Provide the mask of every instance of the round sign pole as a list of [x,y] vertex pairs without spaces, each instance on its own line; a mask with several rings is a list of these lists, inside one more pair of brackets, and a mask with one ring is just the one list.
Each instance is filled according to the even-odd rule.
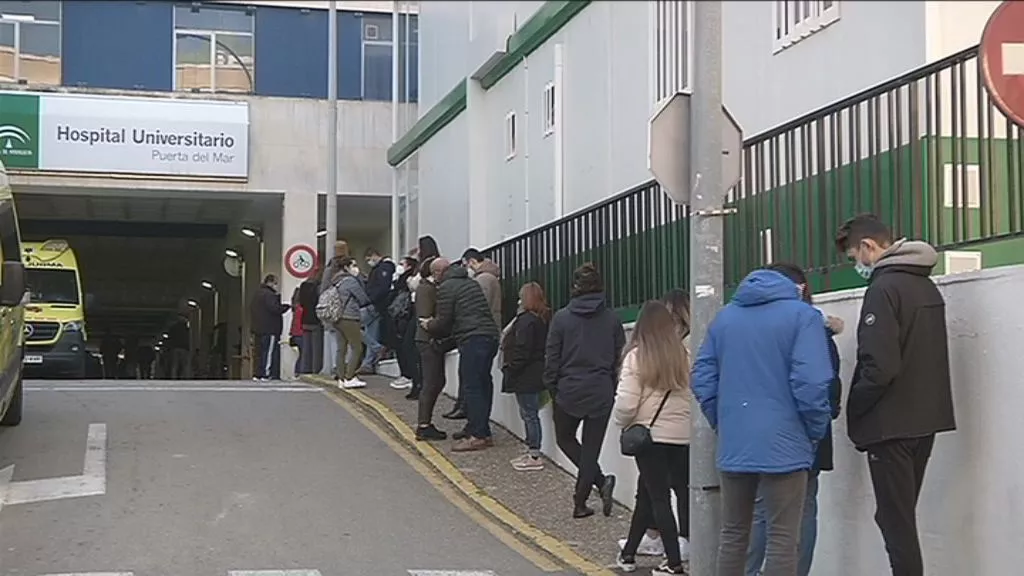
[[985,26],[979,47],[979,58],[985,87],[994,105],[1011,121],[1024,129],[1024,1],[1005,1],[995,9]]

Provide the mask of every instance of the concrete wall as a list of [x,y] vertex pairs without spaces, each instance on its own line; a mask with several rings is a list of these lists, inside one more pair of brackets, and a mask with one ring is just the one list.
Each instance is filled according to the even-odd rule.
[[[1024,282],[1024,265],[935,278],[947,302],[947,322],[958,431],[938,436],[918,508],[919,529],[926,561],[926,574],[1016,575],[1024,564],[1022,498],[1024,491],[1024,461],[1015,456],[1024,393],[1019,384],[1020,362],[1017,344],[1024,336],[1024,313],[1017,304],[1019,288]],[[835,423],[835,471],[823,474],[819,499],[819,534],[813,576],[859,576],[889,573],[882,540],[873,520],[874,502],[865,456],[855,450],[846,435],[845,414]],[[847,329],[837,340],[840,349],[845,399],[855,362],[856,330],[863,289],[826,294],[816,301],[827,313],[845,319]],[[602,468],[619,476],[616,499],[631,505],[635,491],[635,465],[618,453],[618,430],[611,425],[601,455]],[[521,438],[525,435],[513,396],[496,393],[492,419]],[[544,452],[560,466],[574,470],[556,449],[549,405],[543,410]],[[451,353],[447,361],[448,394],[454,396],[457,390],[457,353]],[[494,369],[495,382],[500,382],[500,370]]]
[[[139,97],[209,100],[213,99],[249,101],[249,128],[249,177],[247,182],[178,180],[131,177],[129,187],[139,189],[180,190],[207,193],[221,191],[254,193],[281,192],[297,189],[326,192],[327,136],[327,103],[321,100],[262,97],[232,97],[217,95],[202,95],[197,98],[189,94],[148,93],[143,94],[116,91],[59,89],[67,93],[106,94]],[[340,194],[391,194],[391,169],[385,162],[386,151],[392,141],[392,115],[390,102],[338,101],[338,190]],[[125,177],[67,176],[31,173],[12,177],[12,185],[78,188],[118,188],[126,186]],[[401,107],[415,107],[415,104],[402,104]]]

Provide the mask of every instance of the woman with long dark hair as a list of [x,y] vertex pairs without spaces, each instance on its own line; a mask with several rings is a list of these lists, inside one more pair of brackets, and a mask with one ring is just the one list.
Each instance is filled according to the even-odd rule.
[[652,522],[656,525],[664,543],[666,561],[652,574],[684,574],[683,563],[678,538],[678,528],[671,504],[671,490],[673,478],[688,470],[690,423],[689,357],[685,349],[678,341],[678,325],[675,317],[662,302],[652,301],[645,304],[636,323],[622,363],[613,413],[616,424],[624,430],[635,425],[645,426],[649,431],[651,442],[634,456],[639,473],[637,501],[632,516],[629,533],[618,559],[619,567],[629,573],[636,569],[635,557],[642,538]]
[[541,286],[534,281],[522,286],[519,293],[519,309],[516,317],[503,331],[501,342],[503,354],[503,371],[502,392],[515,394],[521,418],[524,424],[528,453],[511,461],[513,468],[519,471],[541,470],[544,466],[541,457],[542,430],[539,415],[541,395],[544,389],[543,380],[546,340],[551,313]]

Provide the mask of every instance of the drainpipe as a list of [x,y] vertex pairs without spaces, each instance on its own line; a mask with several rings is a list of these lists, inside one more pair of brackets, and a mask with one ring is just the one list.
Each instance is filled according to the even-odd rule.
[[554,181],[554,215],[556,219],[561,218],[564,213],[564,111],[563,104],[564,100],[564,79],[563,46],[560,42],[554,46],[554,76],[553,80],[554,94],[554,163],[553,177]]
[[524,90],[523,119],[521,133],[523,152],[524,182],[524,201],[525,209],[524,230],[530,229],[530,165],[529,146],[530,138],[529,134],[530,120],[529,104],[530,100],[530,75],[529,71],[528,58],[523,57]]

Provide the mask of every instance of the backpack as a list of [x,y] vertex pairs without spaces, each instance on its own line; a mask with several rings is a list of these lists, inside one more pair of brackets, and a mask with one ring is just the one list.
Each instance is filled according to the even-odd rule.
[[341,301],[340,290],[338,285],[331,286],[320,295],[315,310],[316,316],[321,322],[327,325],[334,324],[341,320],[345,304]]

